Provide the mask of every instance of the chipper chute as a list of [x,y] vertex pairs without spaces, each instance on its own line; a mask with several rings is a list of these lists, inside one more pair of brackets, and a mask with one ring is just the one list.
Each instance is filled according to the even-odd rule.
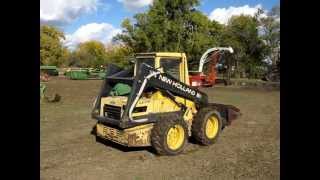
[[230,82],[228,78],[219,79],[217,75],[218,70],[216,66],[223,61],[225,52],[233,53],[234,52],[232,48],[233,47],[216,47],[214,48],[208,49],[202,56],[199,62],[199,66],[197,71],[189,71],[190,82],[191,86],[196,87],[210,87],[218,83],[219,83],[223,82],[227,86]]

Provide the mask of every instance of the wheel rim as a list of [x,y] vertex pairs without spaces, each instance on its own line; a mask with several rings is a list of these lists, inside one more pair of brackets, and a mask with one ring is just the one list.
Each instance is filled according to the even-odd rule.
[[184,137],[185,135],[183,127],[180,125],[175,125],[175,126],[170,128],[167,135],[167,142],[168,146],[171,150],[175,150],[180,148],[182,145],[184,141]]
[[219,128],[219,123],[218,119],[214,116],[212,116],[207,120],[206,127],[206,136],[211,139],[215,137],[217,135]]

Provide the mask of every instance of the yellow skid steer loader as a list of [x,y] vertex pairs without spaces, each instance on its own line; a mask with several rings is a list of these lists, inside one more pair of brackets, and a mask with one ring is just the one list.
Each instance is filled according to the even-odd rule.
[[[183,53],[140,53],[135,56],[135,64],[133,69],[122,70],[114,65],[108,65],[107,74],[102,86],[100,93],[96,99],[92,113],[92,117],[98,122],[95,127],[96,135],[103,138],[128,147],[153,146],[158,153],[162,155],[176,155],[182,152],[187,142],[188,137],[194,137],[201,145],[210,145],[216,142],[222,129],[227,126],[240,115],[240,110],[234,106],[214,103],[209,103],[207,95],[199,90],[189,85],[189,76],[186,55]],[[131,86],[131,91],[126,94],[120,94],[111,93],[113,87],[120,83]]]

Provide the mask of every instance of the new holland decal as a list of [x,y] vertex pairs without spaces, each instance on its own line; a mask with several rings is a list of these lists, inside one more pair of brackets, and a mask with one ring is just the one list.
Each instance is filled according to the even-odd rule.
[[[191,89],[180,83],[163,75],[159,74],[157,78],[162,81],[181,90],[190,94],[193,96],[195,96],[197,94],[195,90]],[[199,96],[198,94],[197,96]]]

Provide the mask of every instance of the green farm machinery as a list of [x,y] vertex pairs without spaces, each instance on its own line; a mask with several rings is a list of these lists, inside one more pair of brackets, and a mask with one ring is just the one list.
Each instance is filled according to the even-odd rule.
[[40,66],[40,72],[43,73],[48,74],[50,76],[58,76],[59,74],[58,68],[55,66]]
[[70,69],[65,72],[65,76],[73,80],[81,80],[98,79],[104,79],[106,72],[104,70],[89,68],[80,68],[78,69]]

